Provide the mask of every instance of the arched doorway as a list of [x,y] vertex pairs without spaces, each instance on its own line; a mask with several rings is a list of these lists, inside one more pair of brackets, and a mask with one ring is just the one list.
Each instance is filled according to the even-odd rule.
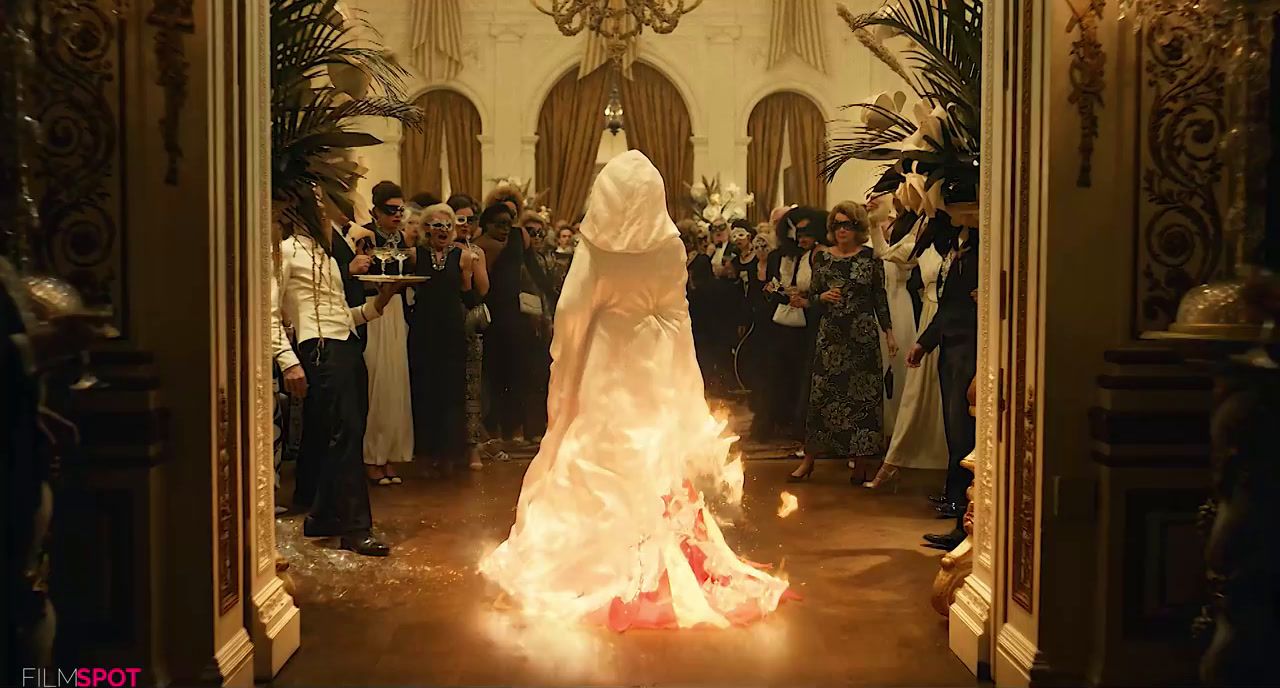
[[[541,107],[537,127],[536,172],[539,188],[547,190],[547,202],[557,217],[571,219],[583,212],[596,168],[597,155],[604,132],[604,110],[611,88],[609,67],[605,66],[580,79],[575,65],[550,89]],[[686,184],[691,181],[693,168],[692,125],[687,106],[675,85],[659,69],[639,61],[632,65],[632,78],[621,78],[618,85],[624,112],[626,147],[644,152],[663,175],[667,188],[669,212],[676,218],[689,213],[684,199]]]
[[747,187],[757,200],[750,210],[756,222],[766,219],[770,209],[785,202],[818,207],[826,207],[826,183],[819,177],[818,160],[825,147],[825,118],[816,103],[805,95],[789,91],[780,91],[764,97],[754,106],[748,121]]
[[477,195],[482,190],[481,149],[479,138],[483,130],[479,111],[465,95],[450,89],[434,89],[423,94],[414,102],[425,114],[420,130],[406,129],[400,148],[401,174],[401,186],[407,195],[429,192],[443,199],[456,190]]

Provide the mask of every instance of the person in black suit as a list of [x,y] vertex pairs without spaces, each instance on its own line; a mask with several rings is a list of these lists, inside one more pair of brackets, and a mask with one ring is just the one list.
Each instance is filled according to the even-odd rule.
[[967,504],[965,492],[973,477],[972,472],[962,467],[959,462],[973,451],[975,444],[975,419],[970,415],[967,392],[976,371],[977,335],[978,237],[976,231],[963,230],[956,247],[946,254],[937,287],[939,291],[938,313],[907,354],[907,366],[917,367],[925,354],[940,347],[939,370],[945,429],[948,447],[949,463],[943,500],[937,511],[944,517],[956,519],[956,529],[944,535],[926,535],[925,540],[950,550],[964,539],[962,520]]

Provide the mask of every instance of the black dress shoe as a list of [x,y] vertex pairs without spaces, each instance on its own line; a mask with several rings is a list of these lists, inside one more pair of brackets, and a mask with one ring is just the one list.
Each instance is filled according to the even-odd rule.
[[336,524],[319,522],[309,515],[304,519],[303,526],[303,537],[314,538],[333,537],[341,534],[339,529]]
[[929,501],[936,506],[944,504],[949,501],[945,495],[941,494],[937,495],[930,495],[928,498]]
[[938,549],[944,549],[948,551],[955,549],[965,539],[966,535],[962,529],[957,528],[945,534],[924,534],[923,539],[931,546]]
[[341,538],[340,544],[342,548],[364,556],[385,557],[389,555],[390,547],[376,539],[371,535],[348,535]]
[[962,505],[955,502],[949,502],[938,506],[936,509],[939,519],[956,519],[963,515],[967,509],[967,505]]

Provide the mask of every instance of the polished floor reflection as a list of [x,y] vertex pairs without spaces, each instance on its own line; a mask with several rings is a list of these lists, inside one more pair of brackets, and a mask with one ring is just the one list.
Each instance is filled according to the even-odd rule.
[[[948,649],[945,621],[929,608],[928,596],[940,552],[919,547],[920,532],[945,530],[945,523],[931,518],[921,492],[877,495],[849,485],[844,464],[822,463],[810,483],[786,485],[789,461],[748,460],[745,507],[725,536],[742,556],[780,565],[804,600],[786,603],[764,623],[728,631],[634,632],[618,635],[600,629],[533,626],[502,608],[494,593],[472,570],[483,550],[498,543],[514,520],[514,506],[527,461],[492,464],[481,473],[430,481],[407,469],[405,485],[372,488],[377,529],[396,549],[388,560],[362,558],[300,538],[301,517],[283,517],[277,525],[282,548],[290,561],[302,615],[302,647],[273,684],[283,686],[348,685],[635,685],[742,686],[851,685],[956,686],[973,684],[973,679]],[[784,520],[777,515],[783,489],[797,496],[799,509]]]

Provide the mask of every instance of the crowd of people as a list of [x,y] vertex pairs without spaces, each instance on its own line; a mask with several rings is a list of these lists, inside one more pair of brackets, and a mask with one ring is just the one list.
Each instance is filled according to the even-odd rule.
[[[934,246],[916,247],[926,222],[898,206],[889,194],[862,204],[845,200],[828,211],[802,205],[774,208],[769,221],[753,228],[742,220],[680,223],[688,257],[688,298],[698,356],[708,390],[719,394],[745,393],[752,415],[748,438],[762,442],[798,442],[791,482],[809,479],[820,459],[842,459],[851,471],[850,482],[873,490],[897,485],[903,468],[947,470],[942,493],[930,497],[940,517],[956,521],[952,532],[924,536],[931,546],[951,550],[963,540],[962,518],[967,504],[965,489],[973,476],[959,464],[974,448],[974,425],[967,393],[976,368],[976,234],[942,253]],[[898,394],[892,421],[886,426],[886,403]],[[904,379],[895,386],[895,367]]]
[[[407,198],[396,184],[384,180],[372,188],[371,222],[359,227],[335,208],[328,208],[329,226],[324,233],[300,231],[283,239],[273,315],[273,342],[282,386],[302,411],[293,506],[307,515],[302,528],[307,537],[339,536],[344,549],[384,557],[390,549],[372,535],[368,488],[403,484],[397,465],[414,459],[430,465],[423,475],[446,475],[536,448],[546,428],[546,402],[556,305],[578,241],[575,225],[527,207],[518,188],[501,184],[481,202],[464,193],[442,201],[426,193]],[[958,544],[969,474],[958,463],[972,450],[974,431],[966,394],[976,363],[976,240],[942,255],[934,248],[914,250],[923,222],[892,206],[889,195],[868,203],[842,202],[829,211],[803,206],[779,207],[758,227],[739,219],[679,223],[687,253],[689,309],[698,359],[709,395],[743,394],[752,413],[749,440],[796,442],[794,482],[810,478],[819,458],[846,461],[854,484],[876,489],[895,484],[901,468],[949,468],[944,491],[933,498],[941,516],[956,518],[956,531],[925,537],[946,550]],[[903,369],[895,421],[885,425],[885,399],[894,396],[894,363]],[[420,281],[375,283],[359,279],[366,274],[415,275]]]

